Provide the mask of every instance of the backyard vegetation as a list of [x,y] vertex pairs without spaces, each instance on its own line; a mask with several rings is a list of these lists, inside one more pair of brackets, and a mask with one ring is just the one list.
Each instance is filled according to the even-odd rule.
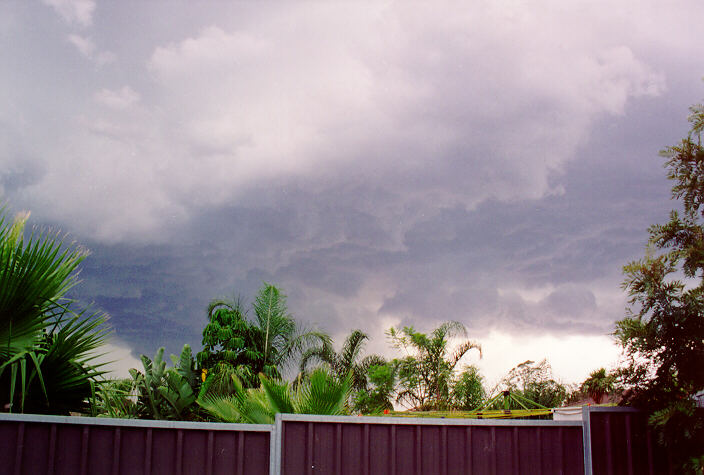
[[[215,300],[207,307],[201,350],[194,356],[189,345],[167,360],[161,347],[152,358],[141,355],[142,367],[130,370],[130,379],[108,380],[96,360],[107,335],[105,315],[66,297],[77,281],[77,267],[88,253],[74,244],[66,245],[59,234],[26,230],[27,213],[8,221],[4,211],[0,217],[0,401],[5,411],[56,414],[79,413],[105,417],[271,423],[276,413],[341,414],[377,414],[398,407],[423,411],[474,410],[488,403],[496,409],[519,409],[526,400],[547,408],[588,397],[598,404],[609,394],[623,394],[622,402],[648,411],[651,424],[680,467],[696,470],[704,465],[704,418],[694,396],[704,391],[704,207],[704,149],[700,143],[704,125],[704,106],[692,107],[690,134],[679,144],[664,150],[669,179],[674,180],[673,197],[682,200],[682,212],[673,211],[667,224],[652,226],[646,258],[626,265],[624,288],[630,297],[631,311],[616,324],[615,336],[623,347],[628,364],[613,373],[597,368],[579,387],[569,388],[554,377],[547,361],[526,361],[515,366],[493,389],[487,391],[478,368],[465,364],[470,353],[481,357],[481,345],[467,338],[466,327],[457,321],[443,322],[427,334],[410,327],[388,329],[388,341],[400,355],[390,361],[378,355],[364,355],[367,333],[353,329],[338,351],[326,333],[304,327],[289,313],[282,290],[265,282],[248,310],[242,301]],[[506,390],[517,396],[500,408],[493,396]],[[283,376],[292,373],[291,382]]]

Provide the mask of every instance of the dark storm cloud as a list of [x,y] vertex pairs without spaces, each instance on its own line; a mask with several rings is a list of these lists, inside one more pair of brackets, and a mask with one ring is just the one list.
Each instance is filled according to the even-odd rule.
[[[642,252],[647,226],[665,217],[669,206],[667,184],[656,153],[664,134],[657,125],[633,120],[627,115],[596,133],[591,146],[583,148],[562,174],[552,179],[564,186],[564,193],[516,203],[488,201],[471,210],[463,207],[425,207],[426,217],[418,217],[397,242],[391,223],[400,216],[366,214],[357,197],[379,197],[374,191],[383,184],[369,180],[340,189],[309,192],[300,184],[257,190],[249,205],[204,210],[185,227],[174,230],[172,244],[143,247],[122,245],[94,247],[83,274],[85,294],[112,313],[117,335],[148,352],[155,338],[176,350],[181,341],[197,342],[210,298],[241,296],[248,302],[264,280],[281,284],[287,292],[293,313],[330,331],[355,327],[374,330],[383,314],[399,315],[404,323],[423,328],[447,319],[459,319],[478,334],[494,327],[509,331],[604,334],[622,313],[622,306],[597,305],[592,284],[606,277],[616,294],[622,265]],[[394,284],[376,311],[351,318],[340,307],[341,302],[355,300],[370,277]],[[553,288],[531,302],[510,289],[546,288]],[[638,144],[614,160],[612,145],[616,139]],[[637,143],[630,136],[645,138]]]
[[[689,58],[702,56],[697,34],[674,25],[693,25],[697,15],[651,3],[618,4],[611,9],[526,9],[516,5],[479,6],[386,4],[362,9],[357,4],[239,5],[202,10],[186,2],[172,5],[168,24],[159,4],[145,5],[141,15],[122,5],[64,2],[62,7],[1,5],[0,33],[14,41],[1,43],[3,75],[0,79],[0,186],[12,206],[31,208],[36,218],[70,232],[94,252],[86,261],[77,295],[109,311],[117,336],[138,352],[152,353],[160,344],[175,354],[186,341],[197,347],[209,299],[240,296],[250,302],[263,280],[283,286],[294,315],[338,335],[358,327],[380,336],[387,324],[413,325],[425,330],[444,320],[460,320],[480,337],[495,328],[510,334],[604,335],[623,313],[624,298],[619,288],[621,266],[642,253],[648,225],[666,219],[669,192],[657,151],[684,135],[686,107],[703,95],[697,68]],[[643,19],[662,23],[661,40],[654,40]]]

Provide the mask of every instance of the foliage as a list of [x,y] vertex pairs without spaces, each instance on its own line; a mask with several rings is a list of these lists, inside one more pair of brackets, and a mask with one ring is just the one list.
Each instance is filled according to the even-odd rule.
[[[251,325],[245,318],[240,300],[232,302],[221,300],[214,300],[208,306],[208,323],[203,331],[203,350],[197,354],[197,361],[200,368],[212,368],[222,362],[237,367],[238,363],[246,358],[247,343],[253,339]],[[257,355],[249,355],[255,357]]]
[[479,372],[477,366],[466,366],[454,382],[452,389],[452,404],[456,409],[465,410],[472,410],[479,407],[484,403],[486,396],[486,392],[483,385],[484,379]]
[[256,387],[261,383],[257,376],[260,372],[272,379],[280,379],[284,370],[300,355],[311,346],[329,343],[329,337],[317,331],[304,331],[287,311],[286,298],[277,287],[265,283],[258,294],[253,305],[255,317],[254,321],[248,320],[240,302],[231,302],[220,300],[212,301],[208,309],[209,322],[203,332],[203,341],[204,349],[197,356],[199,367],[210,371],[219,363],[226,363],[233,368],[245,387]]
[[530,382],[524,389],[522,395],[527,399],[547,408],[561,407],[566,400],[568,395],[568,390],[565,385],[553,379],[549,379],[544,381]]
[[94,363],[95,352],[104,342],[107,331],[103,325],[106,319],[104,314],[86,309],[76,310],[77,303],[65,297],[67,292],[77,283],[76,273],[77,265],[88,255],[86,251],[73,245],[65,246],[60,235],[44,232],[32,233],[25,239],[24,228],[29,214],[19,215],[10,226],[3,212],[0,216],[0,388],[0,404],[10,411],[62,414],[86,409],[86,400],[91,396],[91,382],[102,373]]
[[233,376],[235,390],[231,396],[207,395],[197,400],[199,405],[217,419],[225,422],[240,423],[273,424],[276,413],[291,413],[333,415],[346,414],[346,403],[352,382],[349,377],[341,381],[333,374],[323,368],[318,368],[300,385],[295,389],[287,382],[272,380],[261,374],[259,376],[261,384],[259,388],[245,389],[237,377]]
[[[549,408],[561,406],[567,398],[568,391],[566,386],[553,378],[551,367],[545,358],[537,363],[530,360],[525,361],[512,368],[492,392],[493,395],[498,390],[508,390],[512,392],[517,392],[520,396],[541,406]],[[520,409],[521,407],[516,401],[512,400],[509,409]]]
[[385,362],[383,358],[377,355],[369,355],[360,360],[361,353],[368,335],[359,330],[353,330],[346,339],[339,353],[335,352],[330,340],[323,341],[321,345],[310,348],[303,353],[300,364],[301,377],[306,377],[309,365],[316,362],[327,365],[339,380],[344,380],[349,374],[351,378],[353,391],[363,392],[368,390],[368,378],[369,368],[373,365],[383,365]]
[[397,368],[400,386],[397,397],[397,402],[409,407],[423,410],[448,408],[450,404],[450,390],[454,369],[464,355],[473,349],[479,350],[481,357],[481,347],[473,341],[465,340],[455,346],[454,351],[450,351],[450,337],[466,337],[466,328],[460,322],[446,322],[437,327],[428,335],[416,331],[411,327],[405,327],[400,331],[392,327],[387,333],[394,347],[406,352],[405,358],[393,360]]
[[[616,322],[615,335],[623,347],[628,360],[628,365],[619,372],[626,389],[625,402],[646,409],[651,415],[650,420],[659,437],[681,468],[704,470],[704,416],[701,409],[697,409],[694,395],[704,390],[704,372],[701,365],[704,360],[704,227],[702,223],[704,212],[704,149],[700,143],[704,125],[704,107],[699,105],[691,108],[689,135],[678,144],[663,150],[668,179],[673,180],[672,198],[682,200],[682,213],[672,210],[669,222],[663,225],[654,225],[649,228],[649,246],[644,258],[624,266],[625,280],[622,287],[628,292],[630,307],[625,319]],[[684,275],[684,280],[676,279],[677,274]]]
[[166,362],[163,358],[164,351],[163,347],[158,350],[153,360],[142,354],[141,359],[144,369],[143,373],[135,369],[129,369],[136,389],[137,389],[140,412],[140,416],[155,419],[170,419],[183,420],[192,410],[196,397],[195,393],[197,388],[198,380],[194,367],[194,363],[189,345],[185,345],[179,357],[171,354],[173,368],[166,368]]
[[138,418],[139,414],[139,407],[137,404],[135,382],[132,378],[125,379],[111,379],[98,382],[93,384],[93,394],[91,400],[91,416],[96,417],[125,418]]
[[363,414],[369,414],[380,413],[386,410],[393,410],[393,405],[392,400],[395,389],[396,381],[396,367],[392,364],[387,363],[378,365],[370,365],[367,375],[369,380],[370,386],[369,390],[361,390],[357,391],[354,397],[353,407],[356,412]]
[[596,404],[600,404],[604,396],[605,396],[613,392],[616,388],[616,383],[617,379],[615,374],[607,373],[606,368],[601,368],[590,373],[589,377],[581,385],[580,390],[588,395]]
[[224,396],[232,394],[235,390],[234,382],[232,377],[238,374],[237,368],[225,362],[218,362],[210,371],[202,369],[203,381],[200,388],[199,397],[206,395],[219,395]]

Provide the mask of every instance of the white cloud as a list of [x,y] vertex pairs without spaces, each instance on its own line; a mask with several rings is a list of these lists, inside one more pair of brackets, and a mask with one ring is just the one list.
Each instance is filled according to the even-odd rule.
[[69,42],[74,45],[79,52],[84,56],[88,58],[92,57],[96,50],[96,47],[93,41],[90,37],[86,37],[76,34],[72,34],[68,36]]
[[43,0],[43,3],[52,7],[62,18],[66,22],[70,24],[75,24],[82,27],[87,27],[92,25],[92,19],[96,4],[94,0]]
[[129,108],[140,100],[140,95],[128,86],[124,86],[119,90],[102,89],[94,94],[94,100],[99,103],[109,108],[121,110]]
[[99,351],[105,355],[95,359],[94,362],[105,364],[101,369],[107,372],[106,378],[130,378],[129,369],[134,368],[141,370],[143,369],[141,361],[133,356],[130,348],[122,341],[114,340],[102,346]]
[[593,370],[603,367],[611,369],[617,366],[620,350],[611,337],[605,336],[572,335],[559,337],[551,335],[525,337],[496,331],[492,331],[487,337],[481,339],[483,359],[471,362],[479,367],[487,380],[487,387],[491,388],[516,365],[527,360],[539,361],[546,358],[552,367],[554,376],[565,383],[580,384]]
[[74,45],[81,54],[87,58],[94,61],[99,66],[101,66],[112,63],[116,60],[115,54],[109,51],[99,51],[91,37],[74,34],[70,34],[68,37],[69,42]]

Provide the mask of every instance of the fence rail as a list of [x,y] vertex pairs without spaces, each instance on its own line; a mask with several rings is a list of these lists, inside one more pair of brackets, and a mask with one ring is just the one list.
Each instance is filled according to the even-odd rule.
[[667,459],[657,448],[648,432],[643,413],[625,408],[584,407],[582,421],[441,419],[333,416],[278,414],[274,425],[175,422],[76,417],[0,414],[0,473],[29,474],[103,474],[218,474],[222,473],[271,474],[334,473],[345,474],[516,473],[613,474],[668,473]]

